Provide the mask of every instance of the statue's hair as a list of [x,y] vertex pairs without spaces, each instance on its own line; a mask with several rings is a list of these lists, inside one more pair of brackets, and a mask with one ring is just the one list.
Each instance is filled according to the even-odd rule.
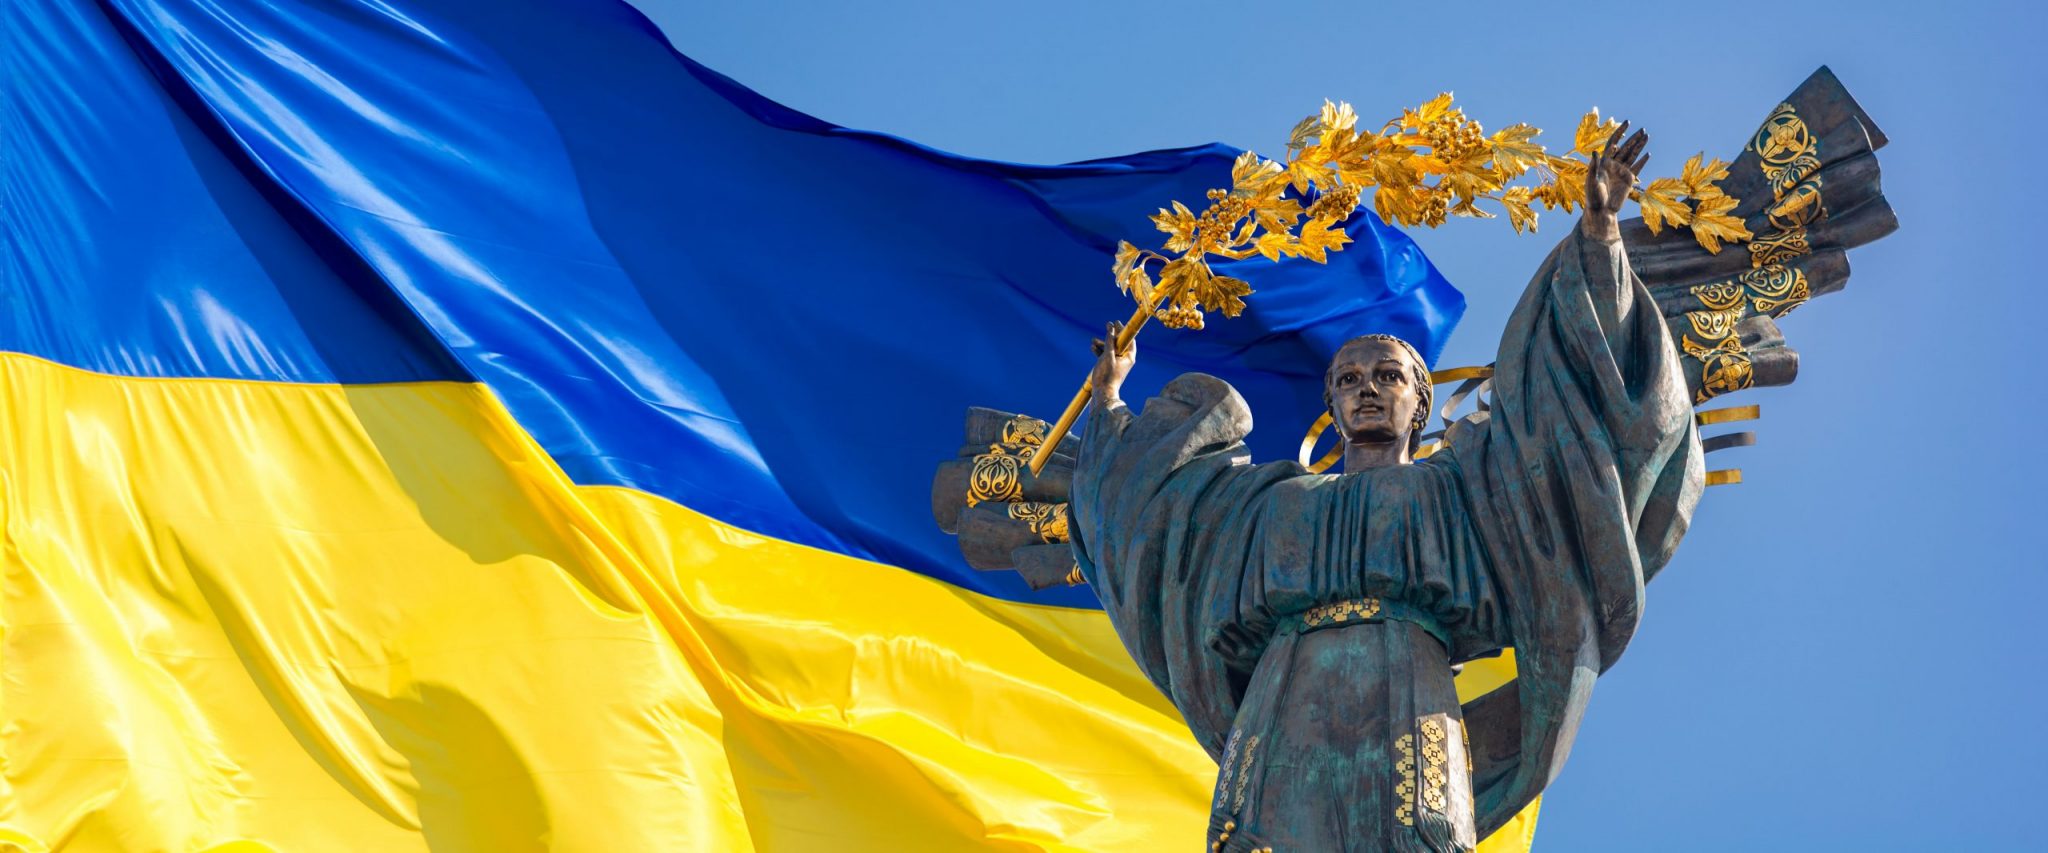
[[[1408,357],[1413,381],[1418,391],[1418,405],[1410,436],[1411,449],[1418,446],[1433,409],[1434,388],[1427,362],[1413,345],[1396,336],[1384,334],[1370,334],[1353,338],[1347,341],[1338,349],[1337,354],[1355,344],[1367,341],[1385,341],[1399,345]],[[1334,414],[1334,398],[1330,388],[1336,358],[1333,354],[1331,365],[1326,370],[1323,392],[1324,405]]]

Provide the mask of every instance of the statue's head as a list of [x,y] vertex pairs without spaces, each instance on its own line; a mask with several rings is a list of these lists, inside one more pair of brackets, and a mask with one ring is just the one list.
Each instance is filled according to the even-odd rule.
[[1434,395],[1428,366],[1417,350],[1405,341],[1391,335],[1367,335],[1350,340],[1339,349],[1326,372],[1324,397],[1338,431],[1347,443],[1397,444],[1404,441],[1412,452],[1417,445],[1429,417]]

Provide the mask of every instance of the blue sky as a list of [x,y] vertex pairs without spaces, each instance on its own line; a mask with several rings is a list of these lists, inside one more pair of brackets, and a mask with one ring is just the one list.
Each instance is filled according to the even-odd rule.
[[[1856,3],[1456,5],[987,2],[729,3],[636,0],[685,53],[790,106],[844,125],[888,132],[962,154],[1047,164],[1218,140],[1275,154],[1291,124],[1326,98],[1350,100],[1368,125],[1446,89],[1489,128],[1526,120],[1562,137],[1589,105],[1653,133],[1651,175],[1671,174],[1697,150],[1730,158],[1770,108],[1818,65],[1829,64],[1893,141],[1879,156],[1902,230],[1853,254],[1850,288],[1805,307],[1782,325],[1805,359],[1796,385],[1741,394],[1764,408],[1757,447],[1714,454],[1714,467],[1742,466],[1746,483],[1710,490],[1674,565],[1652,586],[1645,623],[1629,653],[1606,678],[1542,818],[1538,850],[1916,850],[2038,846],[2036,768],[2048,765],[2038,627],[2048,571],[2039,536],[2048,464],[2036,330],[2048,313],[2038,271],[2038,141],[2048,134],[2040,40],[2048,30],[2037,5]],[[1501,222],[1459,222],[1415,236],[1472,305],[1442,364],[1485,363],[1516,294],[1570,220],[1547,214],[1541,235],[1517,237]]]

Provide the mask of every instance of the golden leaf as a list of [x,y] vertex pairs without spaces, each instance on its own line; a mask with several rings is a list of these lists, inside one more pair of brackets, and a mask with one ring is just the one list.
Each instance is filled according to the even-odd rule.
[[1414,225],[1420,222],[1421,199],[1417,187],[1382,184],[1374,195],[1375,210],[1384,223],[1393,224]]
[[1260,235],[1254,246],[1259,253],[1271,261],[1277,261],[1283,256],[1293,257],[1300,255],[1300,249],[1286,230],[1276,230]]
[[1194,214],[1178,200],[1172,202],[1173,210],[1162,209],[1150,219],[1157,229],[1170,235],[1165,247],[1170,251],[1185,252],[1191,248],[1196,221]]
[[1124,273],[1119,280],[1119,287],[1140,302],[1148,303],[1152,300],[1155,285],[1148,271],[1142,266],[1136,266]]
[[1261,158],[1253,152],[1247,151],[1241,153],[1233,165],[1232,172],[1233,193],[1244,195],[1263,195],[1276,182],[1274,178],[1282,172],[1283,168],[1280,164]]
[[1449,208],[1448,212],[1452,215],[1470,218],[1482,218],[1486,219],[1495,218],[1495,214],[1482,210],[1476,206],[1476,199],[1470,198],[1461,198],[1457,203]]
[[1728,214],[1738,203],[1737,198],[1718,192],[1699,199],[1697,208],[1693,213],[1691,227],[1697,242],[1711,254],[1718,254],[1721,248],[1721,241],[1737,242],[1748,240],[1753,236],[1740,219]]
[[1134,245],[1126,241],[1119,241],[1113,262],[1113,275],[1121,281],[1125,274],[1131,269],[1135,267],[1141,254],[1139,249]]
[[1538,213],[1530,207],[1536,191],[1529,187],[1512,187],[1502,192],[1501,201],[1508,214],[1511,225],[1517,233],[1534,232],[1537,226]]
[[1318,118],[1322,129],[1327,132],[1352,130],[1356,123],[1356,116],[1351,105],[1347,102],[1332,103],[1326,99]]
[[1253,292],[1248,283],[1242,280],[1226,276],[1216,275],[1207,280],[1205,291],[1200,298],[1201,303],[1209,305],[1219,310],[1227,317],[1238,317],[1244,309],[1243,297]]
[[1442,119],[1450,109],[1453,98],[1452,92],[1445,92],[1414,110],[1405,111],[1401,121],[1403,127],[1419,129]]
[[1718,191],[1714,184],[1719,181],[1727,179],[1729,164],[1717,158],[1713,158],[1702,165],[1703,152],[1693,155],[1684,165],[1679,180],[1684,186],[1686,194],[1697,197],[1706,195],[1710,189]]
[[1609,137],[1619,126],[1618,122],[1610,118],[1602,123],[1597,106],[1582,118],[1575,135],[1573,151],[1590,157],[1601,152]]
[[1574,211],[1575,207],[1583,205],[1584,191],[1589,166],[1585,162],[1563,157],[1551,157],[1550,165],[1556,177],[1552,183],[1538,188],[1538,197],[1548,208],[1559,209],[1568,214]]
[[1326,263],[1326,251],[1339,251],[1352,240],[1342,228],[1332,228],[1333,223],[1323,219],[1312,219],[1302,225],[1298,237],[1299,253],[1319,263]]
[[1637,197],[1645,223],[1653,235],[1660,233],[1667,221],[1673,226],[1685,226],[1690,221],[1692,212],[1682,198],[1685,188],[1680,179],[1668,178],[1659,178],[1647,184]]
[[1254,211],[1254,217],[1258,223],[1270,236],[1274,234],[1284,235],[1292,230],[1294,223],[1302,216],[1303,210],[1299,202],[1291,198],[1273,198],[1261,201]]
[[1182,257],[1170,261],[1162,268],[1159,287],[1178,301],[1186,298],[1193,288],[1211,275],[1206,263],[1194,258]]
[[1297,193],[1306,192],[1310,186],[1331,183],[1334,179],[1334,174],[1331,169],[1316,161],[1322,158],[1309,156],[1321,151],[1320,147],[1303,151],[1303,155],[1289,164],[1287,170],[1291,185]]
[[1492,137],[1492,155],[1495,168],[1502,180],[1510,180],[1547,161],[1544,146],[1532,141],[1542,131],[1526,123],[1518,123],[1496,132]]
[[1290,132],[1287,147],[1291,151],[1297,151],[1306,147],[1311,139],[1315,138],[1317,132],[1321,126],[1321,117],[1317,115],[1310,115],[1299,121]]
[[1487,165],[1491,158],[1491,153],[1483,148],[1454,159],[1445,160],[1446,172],[1440,184],[1456,193],[1461,201],[1468,201],[1475,197],[1493,192],[1501,187],[1499,175]]

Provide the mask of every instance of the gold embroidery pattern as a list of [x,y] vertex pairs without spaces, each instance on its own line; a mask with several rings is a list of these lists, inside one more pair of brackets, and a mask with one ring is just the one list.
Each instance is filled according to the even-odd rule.
[[1236,790],[1233,800],[1232,813],[1236,814],[1242,811],[1244,804],[1249,772],[1260,737],[1255,735],[1248,740],[1239,768],[1236,779]]
[[1376,616],[1381,609],[1381,601],[1376,598],[1365,598],[1321,605],[1307,609],[1302,616],[1305,626],[1312,628],[1349,621],[1354,617],[1361,621],[1369,620]]
[[1811,251],[1805,229],[1802,227],[1759,236],[1752,240],[1748,245],[1752,258],[1753,268],[1781,262],[1807,254]]
[[1414,735],[1408,734],[1396,739],[1395,748],[1399,755],[1395,763],[1400,780],[1395,789],[1397,804],[1394,817],[1404,826],[1414,826],[1414,815],[1416,800],[1416,781]]
[[1695,404],[1703,403],[1715,396],[1751,387],[1753,379],[1752,359],[1736,337],[1730,336],[1715,342],[1710,346],[1697,343],[1689,336],[1683,336],[1681,344],[1685,354],[1699,360],[1702,365],[1702,387],[1695,397]]
[[1691,292],[1708,310],[1725,310],[1734,308],[1740,304],[1743,294],[1743,288],[1732,281],[1722,281],[1703,285],[1697,285],[1691,288]]
[[1061,543],[1069,541],[1068,503],[1017,502],[1008,504],[1007,513],[1010,518],[1024,521],[1033,533],[1038,535],[1045,543]]
[[1759,130],[1752,147],[1762,159],[1761,169],[1773,192],[1773,203],[1767,210],[1768,220],[1778,231],[1753,239],[1749,245],[1753,267],[1759,268],[1810,253],[1806,227],[1823,210],[1818,142],[1790,104],[1780,104]]
[[1232,768],[1242,737],[1242,730],[1233,728],[1226,744],[1226,751],[1220,762],[1220,770],[1215,798],[1215,808],[1221,809],[1230,801]]
[[1701,390],[1695,394],[1695,403],[1753,386],[1753,360],[1736,335],[1745,296],[1753,312],[1780,318],[1811,297],[1811,289],[1802,271],[1785,266],[1783,262],[1812,253],[1806,226],[1824,213],[1817,138],[1790,104],[1780,104],[1759,128],[1751,147],[1761,159],[1760,168],[1774,195],[1765,212],[1775,231],[1755,237],[1747,244],[1753,268],[1732,280],[1694,286],[1690,291],[1706,310],[1686,313],[1694,334],[1708,343],[1698,343],[1688,336],[1682,343],[1685,354],[1700,361]]
[[1440,813],[1447,811],[1448,800],[1445,788],[1448,781],[1448,774],[1445,768],[1449,756],[1445,747],[1446,733],[1444,724],[1435,718],[1428,718],[1422,722],[1420,728],[1424,740],[1421,753],[1424,762],[1421,772],[1423,786],[1420,793],[1422,802],[1431,809]]
[[1772,264],[1743,273],[1740,277],[1751,297],[1751,304],[1757,313],[1781,317],[1810,298],[1810,288],[1802,271],[1776,264]]
[[1049,425],[1044,421],[1025,415],[1020,414],[1014,416],[1003,425],[1001,432],[1001,442],[1005,443],[1035,447],[1042,444],[1049,430]]
[[1781,103],[1764,122],[1752,145],[1762,159],[1762,171],[1777,196],[1782,197],[1785,191],[1800,183],[1819,169],[1817,142],[1790,103]]
[[1705,338],[1712,339],[1726,338],[1734,333],[1736,325],[1742,315],[1740,308],[1731,308],[1722,310],[1707,310],[1687,312],[1686,317],[1695,333]]
[[1010,502],[1022,497],[1022,488],[1020,476],[1021,457],[992,453],[975,456],[965,499],[966,505],[972,507],[983,501]]

